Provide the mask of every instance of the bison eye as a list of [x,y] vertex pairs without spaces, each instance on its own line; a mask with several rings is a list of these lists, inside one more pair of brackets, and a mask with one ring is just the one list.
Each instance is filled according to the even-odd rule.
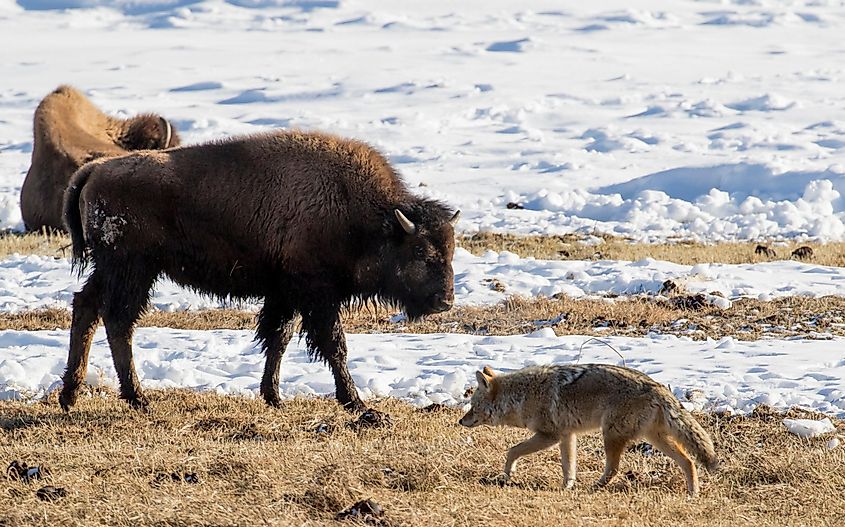
[[418,258],[422,259],[426,256],[425,250],[421,247],[417,247],[415,250],[415,254]]

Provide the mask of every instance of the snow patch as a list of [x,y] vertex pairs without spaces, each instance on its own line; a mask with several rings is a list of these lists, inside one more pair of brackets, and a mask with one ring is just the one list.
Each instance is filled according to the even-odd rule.
[[835,427],[829,418],[825,418],[820,420],[802,419],[784,419],[783,422],[789,432],[802,438],[809,438],[814,437],[835,431]]

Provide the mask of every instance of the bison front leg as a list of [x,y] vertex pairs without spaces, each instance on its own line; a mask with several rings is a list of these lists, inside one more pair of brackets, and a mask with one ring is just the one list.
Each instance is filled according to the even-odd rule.
[[81,291],[74,295],[72,320],[67,367],[63,377],[63,388],[59,398],[60,405],[66,412],[75,405],[80,387],[86,376],[88,357],[91,344],[99,319],[96,279],[92,274]]
[[307,315],[303,315],[303,328],[307,334],[307,341],[309,348],[313,354],[327,362],[331,369],[334,376],[336,388],[336,399],[348,410],[354,412],[362,412],[367,408],[360,398],[347,367],[347,347],[338,309],[325,312],[312,312]]
[[279,376],[281,360],[293,333],[293,326],[294,310],[270,300],[267,300],[259,315],[256,337],[260,342],[266,357],[266,361],[260,387],[260,393],[269,406],[281,407],[281,399],[279,395]]

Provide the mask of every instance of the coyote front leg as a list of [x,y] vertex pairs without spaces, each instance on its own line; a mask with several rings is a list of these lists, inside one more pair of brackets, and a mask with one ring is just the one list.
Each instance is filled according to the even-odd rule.
[[559,442],[559,438],[554,436],[538,432],[528,439],[510,448],[508,451],[506,462],[503,470],[506,481],[510,480],[511,474],[515,467],[516,462],[520,457],[546,449]]

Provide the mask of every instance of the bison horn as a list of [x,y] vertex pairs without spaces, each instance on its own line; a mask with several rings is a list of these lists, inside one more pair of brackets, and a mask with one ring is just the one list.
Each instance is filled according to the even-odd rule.
[[413,234],[416,232],[416,228],[415,224],[406,217],[399,209],[395,209],[395,215],[404,230],[408,234]]
[[168,120],[163,117],[160,117],[161,123],[165,130],[165,139],[163,145],[164,150],[169,147],[172,136],[172,128]]
[[459,210],[458,209],[448,222],[454,227],[457,223],[460,217],[461,211]]

